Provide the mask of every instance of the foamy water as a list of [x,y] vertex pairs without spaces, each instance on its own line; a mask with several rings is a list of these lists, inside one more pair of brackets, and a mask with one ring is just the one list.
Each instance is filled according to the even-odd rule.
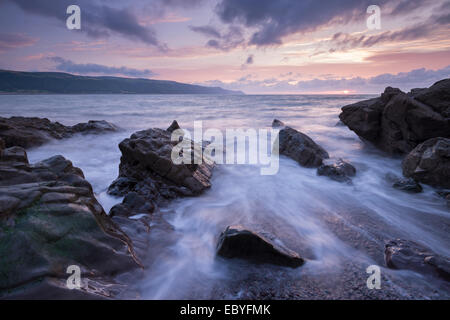
[[[176,239],[156,253],[157,260],[146,271],[146,276],[136,284],[142,298],[190,298],[193,291],[200,297],[216,297],[212,291],[216,284],[228,281],[230,264],[215,258],[216,237],[229,225],[240,224],[271,234],[278,241],[307,257],[309,261],[301,268],[289,271],[292,277],[300,277],[305,274],[317,274],[335,272],[348,260],[362,261],[361,265],[382,264],[375,254],[357,246],[362,240],[354,239],[340,225],[362,235],[366,241],[380,244],[385,240],[403,238],[416,241],[428,246],[438,253],[450,256],[450,236],[448,230],[450,214],[443,200],[435,195],[435,189],[424,186],[424,193],[412,195],[393,189],[385,178],[388,173],[401,174],[401,159],[389,157],[369,146],[365,146],[354,133],[344,126],[337,126],[340,107],[369,96],[198,96],[166,95],[156,96],[134,95],[41,95],[37,96],[0,96],[0,109],[2,117],[15,115],[44,117],[69,125],[90,120],[107,120],[123,128],[122,132],[105,135],[77,136],[71,139],[53,142],[27,152],[31,163],[59,154],[63,155],[83,170],[88,181],[92,184],[98,199],[107,211],[121,200],[107,195],[105,190],[117,176],[120,157],[118,143],[135,131],[154,127],[165,128],[176,118],[182,128],[192,130],[194,120],[202,120],[204,128],[269,128],[274,117],[307,134],[326,149],[332,157],[341,157],[353,163],[358,170],[352,185],[341,184],[316,175],[315,169],[303,168],[289,158],[281,157],[279,173],[273,176],[261,176],[259,166],[239,165],[223,165],[215,170],[212,180],[212,188],[199,197],[176,200],[163,209],[165,218],[174,228]],[[421,282],[421,276],[402,271],[393,274],[400,277],[407,275]],[[239,298],[240,294],[230,294],[230,298]]]

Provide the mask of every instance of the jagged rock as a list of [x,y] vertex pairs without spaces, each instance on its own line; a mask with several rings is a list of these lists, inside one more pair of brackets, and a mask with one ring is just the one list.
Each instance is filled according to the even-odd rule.
[[359,136],[364,139],[373,143],[382,150],[395,154],[401,154],[408,153],[419,144],[431,138],[438,137],[450,137],[450,122],[449,113],[450,79],[446,79],[436,83],[428,89],[416,89],[407,94],[395,88],[387,87],[381,97],[359,102],[343,107],[340,116],[340,120]]
[[[28,163],[25,150],[19,147],[5,149],[0,158],[0,298],[18,291],[36,290],[43,293],[42,283],[48,284],[47,280],[54,279],[64,283],[68,276],[66,272],[68,266],[77,264],[81,269],[83,279],[95,281],[109,281],[117,274],[137,267],[141,264],[135,254],[131,240],[106,214],[95,198],[91,186],[84,178],[82,171],[62,156],[56,156],[32,165]],[[72,293],[66,288],[60,287],[70,297]]]
[[221,233],[217,246],[217,254],[226,258],[239,258],[248,260],[259,263],[267,263],[291,267],[294,268],[301,266],[305,261],[296,253],[291,250],[273,242],[262,235],[238,225],[237,226],[228,226],[225,231]]
[[[329,158],[328,154],[322,147],[317,144],[308,136],[292,128],[285,126],[284,125],[278,134],[279,150],[274,150],[274,153],[278,153],[289,157],[296,161],[301,165],[305,167],[318,167],[322,164],[323,160]],[[273,125],[274,128],[280,128],[279,126],[284,124],[278,120],[274,120]]]
[[438,82],[428,89],[419,89],[412,93],[415,99],[425,104],[430,106],[437,112],[448,118],[450,117],[450,94],[449,85],[450,79],[446,79]]
[[450,188],[450,139],[444,138],[433,138],[419,145],[407,155],[402,164],[404,177],[410,177],[417,181],[434,186],[446,188]]
[[340,182],[344,182],[351,183],[351,177],[354,177],[356,174],[356,170],[353,165],[341,159],[325,159],[322,164],[317,170],[317,174],[320,176],[326,176],[333,180]]
[[440,256],[429,249],[421,245],[409,240],[397,239],[386,244],[385,251],[385,258],[387,266],[394,269],[403,269],[412,270],[420,273],[437,276],[447,281],[450,281],[450,258]]
[[181,128],[175,119],[169,127],[168,127],[166,131],[170,132],[171,133],[175,131],[176,130],[181,129]]
[[283,122],[277,119],[274,119],[272,123],[272,128],[278,128],[283,127],[286,125]]
[[[121,210],[123,215],[133,215],[142,210],[147,213],[153,210],[156,204],[166,199],[171,199],[182,196],[192,196],[197,195],[210,187],[210,179],[214,165],[202,157],[202,164],[173,164],[172,157],[172,148],[180,142],[171,140],[171,132],[160,129],[151,129],[134,133],[129,139],[123,140],[119,145],[122,155],[119,170],[119,176],[108,189],[108,193],[113,195],[124,196],[132,192],[136,194],[132,196],[133,200],[129,197],[125,198],[123,203],[112,209],[111,213],[118,214]],[[139,204],[136,204],[135,199],[139,199]],[[202,155],[195,154],[199,159]],[[145,204],[141,203],[144,198]]]
[[135,192],[129,192],[124,198],[122,203],[117,205],[112,208],[110,212],[110,216],[126,216],[128,217],[132,215],[141,214],[148,214],[153,212],[155,208],[154,204],[150,201],[146,201],[144,197],[140,195]]
[[59,139],[68,138],[77,133],[93,133],[95,134],[107,132],[118,131],[117,127],[105,121],[90,121],[87,123],[82,123],[72,126],[65,126],[57,122],[52,122],[46,118],[26,117],[16,117],[6,118],[0,117],[0,136],[4,141],[6,147],[19,146],[25,148],[27,148],[39,146],[53,139]]

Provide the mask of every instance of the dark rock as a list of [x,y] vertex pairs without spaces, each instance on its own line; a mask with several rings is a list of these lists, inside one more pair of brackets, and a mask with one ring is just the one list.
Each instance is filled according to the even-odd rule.
[[128,217],[132,215],[141,214],[149,214],[153,212],[155,208],[153,202],[147,201],[144,197],[140,195],[135,192],[129,192],[124,198],[123,203],[116,205],[112,208],[110,212],[110,216],[126,216]]
[[[290,127],[283,127],[280,131],[278,136],[279,148],[279,154],[287,156],[298,162],[301,165],[305,167],[318,167],[322,164],[323,160],[329,158],[328,154],[322,147],[317,144],[308,136]],[[280,125],[281,122],[274,120],[275,126]]]
[[[119,176],[111,185],[108,190],[108,194],[123,196],[133,192],[132,196],[125,198],[123,203],[111,211],[116,215],[120,215],[119,211],[124,210],[122,214],[127,216],[139,213],[152,211],[155,205],[165,200],[183,196],[193,196],[201,193],[210,187],[210,179],[214,165],[202,157],[202,164],[181,164],[177,165],[172,162],[172,148],[180,142],[171,141],[171,132],[160,129],[151,129],[134,133],[129,139],[123,140],[119,145],[122,155],[119,170]],[[140,200],[139,205],[135,203],[135,199],[144,199],[146,204],[142,204]],[[191,141],[187,143],[194,149],[194,145]],[[202,146],[197,146],[201,150]]]
[[422,186],[413,179],[411,178],[407,178],[409,179],[399,179],[393,183],[393,187],[402,191],[408,192],[411,193],[419,193],[423,191]]
[[3,139],[6,147],[19,146],[25,148],[27,148],[39,146],[53,139],[59,139],[68,138],[77,133],[90,134],[95,134],[116,131],[117,127],[105,121],[90,121],[87,123],[83,123],[72,126],[65,126],[57,122],[52,122],[45,118],[38,118],[34,117],[30,118],[26,117],[16,117],[6,118],[0,117],[0,138]]
[[174,120],[167,130],[165,130],[171,133],[175,131],[176,130],[181,129],[181,127],[179,125],[176,120]]
[[272,128],[278,128],[283,127],[286,125],[283,122],[277,119],[274,119],[272,123]]
[[444,138],[433,138],[419,145],[407,155],[402,164],[404,177],[410,177],[417,181],[434,186],[446,188],[450,188],[450,139]]
[[71,127],[71,131],[75,133],[85,133],[96,134],[110,132],[114,132],[120,130],[116,126],[104,120],[99,121],[91,120],[87,122],[89,123],[80,123],[75,125]]
[[388,242],[385,248],[385,258],[387,266],[394,269],[403,269],[412,270],[421,273],[440,277],[447,281],[450,281],[450,259],[438,255],[429,249],[412,241],[406,240],[399,239]]
[[326,176],[333,180],[340,182],[344,182],[351,183],[351,177],[356,176],[356,170],[353,165],[341,159],[334,160],[332,159],[323,160],[323,164],[317,169],[317,174],[320,176]]
[[415,99],[425,104],[430,106],[437,112],[448,118],[450,117],[450,89],[449,91],[450,83],[450,79],[445,79],[436,83],[428,89],[419,89],[412,92]]
[[350,129],[363,139],[372,142],[379,148],[390,153],[397,154],[408,153],[419,144],[431,138],[438,137],[450,137],[450,119],[449,114],[450,78],[439,82],[427,89],[414,90],[410,94],[406,94],[398,89],[388,87],[380,98],[371,99],[343,107],[339,117]]
[[226,258],[240,258],[259,263],[267,263],[291,267],[294,268],[301,266],[305,261],[296,253],[280,245],[276,244],[262,235],[250,230],[248,230],[241,226],[229,226],[220,236],[217,246],[217,254]]
[[3,150],[1,155],[0,157],[1,161],[12,161],[28,163],[28,160],[26,152],[23,148],[19,147],[12,147]]
[[71,265],[78,265],[82,271],[82,278],[94,283],[100,279],[112,281],[112,277],[141,265],[135,254],[131,240],[106,214],[95,198],[90,184],[84,179],[82,171],[62,156],[56,156],[34,165],[28,163],[25,150],[19,147],[5,149],[0,161],[0,297],[8,296],[11,292],[22,288],[26,291],[47,279],[67,279],[66,268]]

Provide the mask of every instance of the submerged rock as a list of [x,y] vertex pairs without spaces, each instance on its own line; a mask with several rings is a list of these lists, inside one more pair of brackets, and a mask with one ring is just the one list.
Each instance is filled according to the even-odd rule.
[[[210,179],[214,165],[208,159],[202,158],[201,164],[174,164],[172,160],[172,149],[180,142],[171,140],[171,132],[160,129],[150,129],[134,133],[130,138],[122,141],[119,145],[122,155],[119,170],[119,176],[108,189],[108,193],[112,195],[125,196],[131,192],[133,197],[127,196],[122,204],[112,210],[113,214],[117,214],[122,210],[124,215],[131,215],[139,213],[147,213],[153,210],[156,204],[166,199],[171,199],[182,196],[192,196],[200,194],[211,186]],[[197,158],[203,156],[196,153]],[[191,141],[192,150],[195,146]],[[171,125],[172,129],[177,126]]]
[[39,146],[53,139],[57,139],[57,140],[70,137],[77,133],[96,134],[117,131],[117,127],[110,123],[105,121],[90,121],[87,123],[82,123],[72,126],[65,126],[57,122],[52,122],[46,118],[28,117],[16,117],[6,118],[0,117],[0,136],[4,141],[6,147],[19,146],[25,148],[27,148]]
[[450,188],[450,139],[446,138],[433,138],[419,145],[407,155],[402,164],[404,177],[410,177],[417,181],[434,186],[446,188]]
[[238,225],[239,226],[229,226],[220,236],[217,246],[217,254],[226,258],[240,258],[259,263],[267,263],[295,268],[301,266],[305,261],[296,253],[291,250],[273,242],[262,235]]
[[411,178],[407,178],[409,179],[399,179],[395,182],[393,184],[393,188],[403,191],[411,193],[419,193],[423,191],[423,190],[422,186],[413,179]]
[[360,137],[375,144],[379,148],[390,153],[407,154],[419,144],[431,138],[440,137],[450,137],[450,105],[448,101],[450,94],[450,79],[446,79],[436,83],[431,87],[427,89],[414,90],[407,95],[399,89],[388,87],[382,95],[378,98],[363,101],[343,107],[339,119]]
[[[0,159],[0,297],[22,290],[36,290],[37,297],[49,289],[49,279],[68,279],[67,268],[71,265],[76,265],[81,268],[83,280],[92,280],[91,291],[96,281],[111,281],[112,277],[119,273],[138,267],[140,263],[135,254],[131,240],[106,214],[95,198],[91,186],[85,179],[81,170],[73,166],[70,161],[61,156],[56,156],[32,165],[28,163],[25,150],[19,147],[4,149]],[[56,281],[55,286],[62,290],[60,298],[73,296],[74,293]]]
[[421,273],[437,276],[447,281],[450,281],[450,258],[440,256],[429,249],[421,245],[409,240],[397,239],[386,244],[385,251],[385,258],[387,266],[394,269],[403,269],[412,270]]
[[323,160],[329,158],[328,154],[322,147],[317,144],[308,136],[292,128],[284,126],[282,122],[278,120],[274,120],[272,126],[275,128],[282,128],[279,133],[278,137],[279,147],[279,154],[287,156],[296,161],[301,165],[305,167],[318,167],[322,164]]
[[317,174],[320,176],[326,176],[333,180],[340,182],[344,182],[351,183],[351,177],[354,177],[356,174],[356,170],[354,166],[347,162],[341,159],[327,159],[323,161],[323,163],[317,170]]

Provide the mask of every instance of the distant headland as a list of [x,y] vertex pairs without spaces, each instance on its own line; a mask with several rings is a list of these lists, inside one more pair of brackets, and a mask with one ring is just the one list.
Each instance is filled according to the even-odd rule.
[[0,94],[224,94],[229,95],[244,94],[243,92],[227,90],[219,87],[210,87],[181,83],[173,81],[157,80],[138,78],[129,78],[105,76],[82,76],[65,73],[53,72],[27,72],[4,70],[0,70]]

